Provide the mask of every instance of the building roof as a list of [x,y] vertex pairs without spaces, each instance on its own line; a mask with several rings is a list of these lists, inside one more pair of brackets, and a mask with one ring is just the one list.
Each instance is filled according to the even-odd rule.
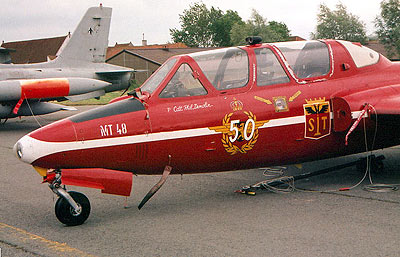
[[122,44],[117,44],[117,43],[112,47],[108,47],[106,57],[106,59],[109,59],[118,54],[123,50],[145,49],[163,49],[182,48],[189,48],[183,43],[174,43],[160,44],[148,45],[134,46],[130,43]]
[[116,42],[114,46],[115,47],[133,47],[134,46],[131,42],[127,43],[124,43],[120,44]]
[[386,50],[383,44],[382,44],[378,41],[373,40],[375,41],[370,41],[365,45],[369,48],[379,53],[392,60],[400,60],[400,56],[397,54],[389,58]]
[[207,50],[216,49],[214,48],[152,48],[154,49],[148,48],[144,48],[140,49],[125,49],[121,51],[113,56],[107,59],[106,61],[108,61],[112,59],[120,54],[124,53],[124,52],[144,59],[148,61],[150,61],[156,64],[160,65],[166,61],[168,59],[173,56],[177,55],[186,54],[203,51]]
[[307,40],[299,36],[290,36],[289,39],[289,41],[305,41]]
[[4,43],[0,46],[7,48],[15,49],[16,51],[10,53],[12,62],[16,64],[27,63],[34,63],[43,62],[47,61],[48,56],[55,56],[57,52],[65,40],[67,36],[62,36],[60,37],[48,38],[32,40],[22,41]]

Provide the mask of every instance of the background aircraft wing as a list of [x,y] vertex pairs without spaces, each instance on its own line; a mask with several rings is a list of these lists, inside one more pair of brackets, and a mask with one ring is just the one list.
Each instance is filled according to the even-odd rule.
[[132,70],[111,70],[109,71],[105,71],[95,72],[96,74],[101,75],[115,74],[128,73],[132,72]]
[[[128,69],[125,70],[123,69],[120,70],[110,70],[100,71],[94,72],[98,75],[105,75],[120,74],[134,72],[146,72],[150,70],[144,70]],[[120,68],[122,68],[121,66]]]

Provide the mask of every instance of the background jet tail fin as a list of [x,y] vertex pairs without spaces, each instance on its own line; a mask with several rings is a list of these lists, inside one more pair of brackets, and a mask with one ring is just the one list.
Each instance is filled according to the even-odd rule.
[[100,63],[105,61],[111,18],[112,9],[108,7],[104,7],[100,5],[100,7],[93,7],[89,8],[84,16],[71,36],[62,48],[57,59],[58,62],[81,61]]

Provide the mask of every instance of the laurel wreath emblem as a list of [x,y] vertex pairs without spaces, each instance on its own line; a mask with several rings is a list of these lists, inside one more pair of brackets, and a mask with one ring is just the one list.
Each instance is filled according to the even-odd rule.
[[[254,128],[254,133],[251,139],[245,144],[240,147],[239,147],[235,145],[229,140],[229,136],[231,136],[232,132],[227,133],[223,133],[221,141],[222,141],[223,146],[227,152],[231,155],[234,155],[238,153],[242,153],[244,154],[251,150],[254,146],[258,139],[259,134],[257,128]],[[223,125],[227,127],[230,127],[230,119],[233,114],[234,113],[230,113],[225,115],[223,119]],[[244,112],[248,117],[250,119],[254,120],[255,123],[256,121],[256,117],[252,112],[248,112],[244,111]]]

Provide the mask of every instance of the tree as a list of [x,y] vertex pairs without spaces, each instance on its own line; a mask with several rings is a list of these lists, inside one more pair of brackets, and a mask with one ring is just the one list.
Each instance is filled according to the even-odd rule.
[[350,41],[355,42],[359,42],[364,45],[368,39],[366,35],[366,31],[365,24],[359,20],[359,17],[347,12],[347,8],[342,4],[340,3],[336,5],[336,10],[332,11],[324,4],[321,4],[319,13],[317,16],[317,24],[316,33],[311,35],[315,39],[319,39],[323,38],[332,39],[338,39]]
[[274,21],[266,22],[268,21],[253,8],[252,14],[249,20],[244,23],[235,23],[232,28],[231,33],[231,38],[232,42],[236,45],[243,44],[245,43],[245,38],[249,36],[260,36],[263,38],[263,42],[270,42],[287,41],[290,35],[290,32],[286,25],[286,24]]
[[381,14],[375,20],[375,26],[377,29],[376,33],[377,33],[379,41],[384,45],[390,59],[392,57],[397,53],[400,57],[400,0],[386,0],[381,2]]
[[213,41],[214,39],[215,45],[216,46],[232,46],[233,44],[230,33],[232,28],[235,24],[243,24],[242,18],[239,15],[236,11],[228,10],[227,11],[220,19],[216,19],[213,23],[212,25],[212,29],[214,36]]
[[204,3],[195,3],[183,12],[180,16],[179,14],[181,29],[170,29],[170,33],[172,37],[173,42],[181,42],[191,47],[196,47],[231,46],[232,44],[230,37],[230,32],[233,24],[243,22],[241,18],[236,11],[229,10],[225,13],[217,8],[208,9]]
[[183,15],[179,15],[182,29],[181,30],[175,29],[170,29],[170,33],[174,42],[182,42],[191,47],[208,47],[212,45],[211,42],[210,17],[209,11],[205,5],[205,4],[196,3],[188,9],[184,11]]

